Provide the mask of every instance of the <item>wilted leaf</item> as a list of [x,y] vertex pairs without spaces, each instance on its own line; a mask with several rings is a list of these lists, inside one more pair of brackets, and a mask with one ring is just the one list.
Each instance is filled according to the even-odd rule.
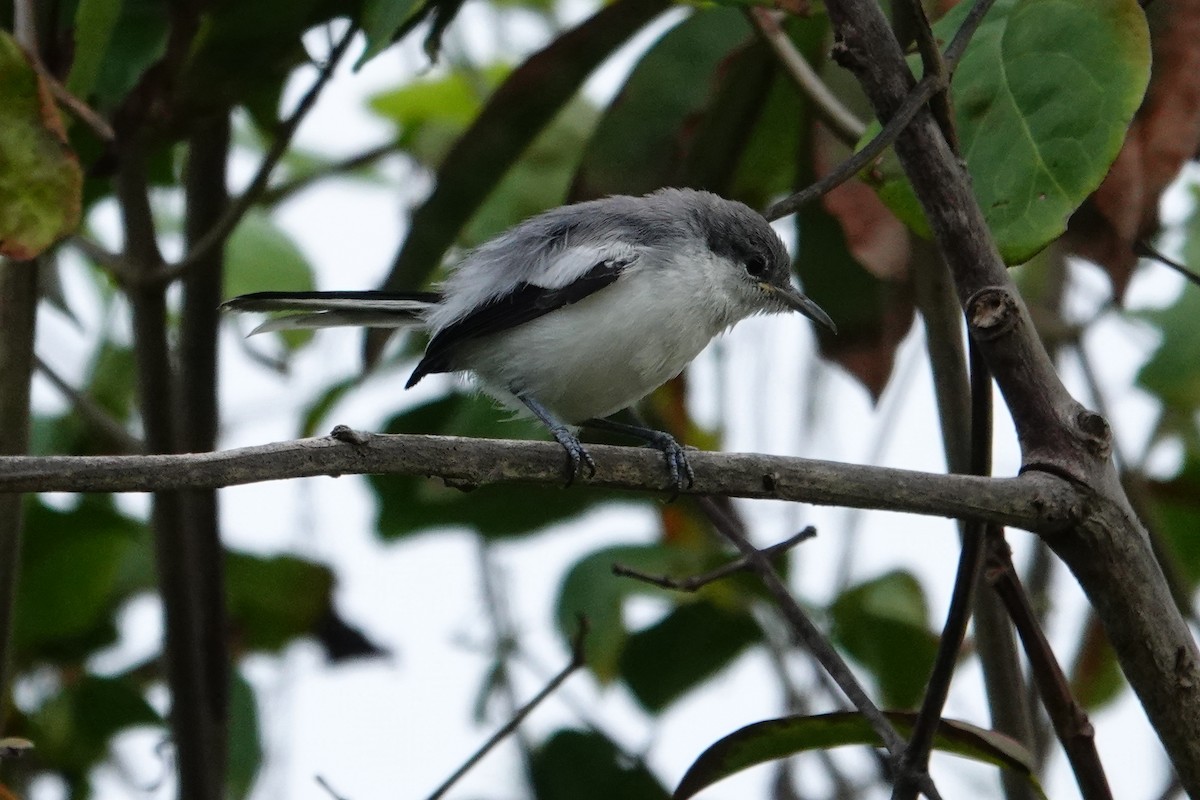
[[82,176],[78,161],[67,145],[65,133],[50,93],[14,39],[6,32],[0,30],[0,255],[17,260],[31,260],[78,226],[81,206]]
[[[857,744],[872,747],[881,747],[882,743],[863,716],[855,711],[819,715],[787,717],[755,723],[730,734],[709,747],[691,766],[672,796],[676,800],[685,800],[726,777],[752,766],[810,751]],[[1023,776],[1043,800],[1045,796],[1033,772],[1034,758],[1021,744],[998,732],[982,729],[964,722],[942,719],[935,737],[934,749],[980,762],[1003,767]],[[909,736],[916,719],[916,714],[900,712],[884,712],[901,736]]]
[[1200,147],[1200,49],[1194,46],[1200,35],[1200,3],[1195,0],[1167,0],[1146,5],[1153,57],[1150,82],[1143,102],[1128,130],[1123,147],[1103,183],[1071,219],[1066,242],[1073,251],[1100,264],[1111,277],[1115,297],[1120,300],[1137,261],[1133,243],[1156,233],[1159,222],[1159,205],[1162,194]]

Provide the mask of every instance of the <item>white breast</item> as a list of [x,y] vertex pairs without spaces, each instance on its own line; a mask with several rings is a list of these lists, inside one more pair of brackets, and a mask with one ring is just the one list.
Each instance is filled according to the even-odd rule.
[[609,415],[631,405],[679,373],[715,336],[746,314],[736,311],[721,290],[703,277],[717,272],[696,267],[694,261],[684,269],[673,265],[636,265],[611,285],[579,301],[480,342],[462,346],[456,356],[456,365],[473,371],[489,392],[508,402],[511,392],[527,392],[567,423]]

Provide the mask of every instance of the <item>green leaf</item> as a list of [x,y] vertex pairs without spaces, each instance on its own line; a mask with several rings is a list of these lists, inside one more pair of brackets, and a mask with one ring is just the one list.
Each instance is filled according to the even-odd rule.
[[[413,215],[409,234],[382,288],[393,290],[411,289],[425,283],[461,230],[518,157],[580,88],[588,75],[641,28],[669,6],[664,0],[617,0],[575,28],[563,34],[516,69],[495,93],[464,135],[458,139],[440,168],[433,193]],[[366,351],[372,362],[382,349],[387,334],[368,333]]]
[[[102,340],[94,354],[82,392],[120,424],[131,419],[136,391],[134,355],[131,349],[108,340]],[[72,406],[61,417],[52,418],[36,417],[31,443],[31,453],[47,455],[92,455],[111,454],[116,443],[95,425],[84,420]]]
[[77,227],[81,208],[82,175],[77,159],[68,147],[60,118],[50,94],[16,42],[8,33],[0,30],[0,256],[20,260],[29,260],[43,252],[59,239]]
[[308,29],[328,19],[336,12],[318,0],[214,0],[205,5],[198,30],[173,89],[172,98],[177,114],[184,119],[225,112],[231,107],[245,104],[260,123],[268,116],[273,119],[282,86],[293,68],[310,60],[301,38]]
[[[747,21],[737,9],[715,7],[695,11],[656,42],[640,61],[597,126],[572,187],[572,199],[588,199],[615,194],[643,194],[674,182],[683,165],[681,158],[687,149],[682,138],[691,133],[687,124],[699,116],[714,99],[713,74],[751,34]],[[760,73],[742,89],[742,97],[759,95],[760,103],[764,78]],[[720,121],[736,112],[727,107],[714,107],[713,114]],[[739,123],[748,110],[736,109]],[[723,157],[733,160],[741,147]]]
[[[1181,292],[1170,306],[1159,309],[1136,312],[1137,316],[1150,322],[1159,329],[1161,337],[1158,347],[1136,377],[1137,383],[1157,397],[1172,417],[1183,421],[1182,426],[1194,436],[1195,427],[1192,418],[1196,410],[1200,408],[1200,327],[1196,323],[1200,316],[1200,287],[1191,282],[1186,282]],[[1200,211],[1194,210],[1187,220],[1183,259],[1185,265],[1200,265]],[[1192,187],[1192,203],[1200,201],[1200,189]]]
[[1171,560],[1172,571],[1186,581],[1188,587],[1195,588],[1200,582],[1200,532],[1200,456],[1194,444],[1188,448],[1182,469],[1174,476],[1165,480],[1153,480],[1148,483],[1149,494],[1153,504],[1153,526],[1161,535],[1167,555]]
[[366,47],[354,66],[355,72],[389,46],[404,23],[411,15],[417,4],[417,0],[365,0],[360,17],[360,26],[366,38]]
[[[464,526],[492,538],[527,535],[552,524],[565,521],[610,498],[611,493],[594,491],[570,491],[559,487],[492,485],[463,490],[421,477],[371,475],[368,479],[379,500],[377,524],[381,537],[392,539],[435,527]],[[546,438],[545,429],[536,423],[525,419],[508,419],[509,413],[498,408],[487,399],[474,395],[452,395],[401,414],[387,423],[386,433],[442,434],[488,438]]]
[[[676,800],[685,800],[722,779],[752,766],[788,757],[811,750],[824,750],[847,745],[882,747],[882,743],[863,716],[855,711],[810,716],[794,716],[760,722],[744,727],[713,744],[692,764],[672,796]],[[934,750],[1005,768],[1024,777],[1040,798],[1046,799],[1034,773],[1034,758],[1022,745],[1002,734],[958,721],[942,719],[934,741]],[[903,737],[909,736],[916,719],[916,714],[901,712],[884,712]]]
[[74,33],[76,50],[66,85],[72,93],[84,98],[90,98],[99,110],[107,111],[116,107],[137,84],[146,70],[165,54],[170,21],[168,4],[157,0],[81,0],[76,10]]
[[313,635],[320,624],[330,614],[334,576],[328,567],[293,556],[261,557],[243,553],[228,552],[226,558],[226,595],[231,625],[237,635],[239,644],[246,649],[270,652],[277,652],[297,638]]
[[579,155],[594,125],[596,113],[584,100],[570,102],[548,127],[539,135],[508,172],[460,234],[460,243],[465,247],[477,246],[520,221],[561,203],[567,192],[578,163]]
[[665,800],[669,795],[642,763],[630,764],[627,756],[616,749],[611,741],[593,732],[563,730],[557,732],[533,754],[531,767],[534,796],[537,800]]
[[107,496],[86,494],[72,510],[60,511],[32,501],[26,507],[26,535],[22,555],[22,571],[17,593],[13,640],[21,659],[76,659],[116,639],[112,617],[120,603],[134,593],[152,587],[154,578],[149,533],[143,524],[118,514]]
[[[285,289],[293,291],[305,291],[314,289],[313,267],[303,253],[287,234],[275,224],[268,215],[258,212],[249,212],[237,227],[226,245],[226,276],[225,291],[230,297],[260,291]],[[280,332],[280,338],[291,351],[297,349],[310,341],[313,335],[312,330],[290,330]]]
[[95,85],[109,48],[111,39],[125,4],[120,0],[79,0],[75,10],[74,33],[75,44],[71,69],[65,84],[68,90],[80,97],[87,97]]
[[832,638],[857,661],[870,670],[878,682],[887,706],[913,707],[920,701],[937,649],[937,636],[929,630],[928,613],[923,590],[916,578],[907,572],[895,571],[843,591],[831,606]]
[[[1022,264],[1065,230],[1068,217],[1099,185],[1122,146],[1127,127],[1140,104],[1149,79],[1150,49],[1145,17],[1136,0],[999,0],[975,35],[953,78],[952,93],[961,151],[971,173],[974,192],[1006,263]],[[884,177],[880,194],[896,214],[920,232],[918,205],[894,159],[887,159],[880,171]],[[961,3],[934,26],[937,38],[949,42],[971,5]],[[874,125],[863,138],[864,143],[879,130]]]
[[1079,646],[1070,670],[1070,693],[1088,712],[1093,712],[1109,704],[1118,697],[1127,685],[1113,649],[1097,617],[1093,613],[1088,615]]
[[254,690],[236,668],[232,673],[229,702],[229,744],[227,782],[227,796],[236,800],[249,796],[262,763],[263,752],[258,711]]
[[621,658],[629,636],[622,616],[625,599],[637,594],[666,594],[643,582],[612,575],[612,565],[618,563],[647,574],[690,575],[701,571],[705,567],[695,552],[681,548],[658,545],[624,545],[607,547],[589,554],[575,563],[566,574],[558,594],[556,617],[560,632],[568,642],[577,634],[579,617],[586,617],[590,629],[585,643],[588,667],[601,682],[611,681],[621,674]]
[[747,611],[727,609],[704,600],[681,605],[656,624],[629,637],[620,657],[620,672],[626,684],[641,704],[649,711],[656,714],[728,665],[751,645],[761,640],[761,630]]
[[86,675],[76,683],[65,686],[29,716],[30,738],[36,742],[40,766],[62,773],[75,785],[83,784],[90,769],[106,758],[111,738],[122,730],[141,725],[162,726],[164,721],[145,700],[139,688],[129,679]]

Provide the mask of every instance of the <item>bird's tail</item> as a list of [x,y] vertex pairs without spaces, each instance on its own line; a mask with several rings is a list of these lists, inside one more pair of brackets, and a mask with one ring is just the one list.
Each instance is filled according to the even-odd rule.
[[422,325],[424,313],[441,299],[439,294],[431,292],[396,293],[372,291],[315,292],[262,292],[237,296],[221,305],[222,310],[236,312],[261,312],[279,314],[251,331],[250,335],[271,331],[295,329],[314,329],[345,326],[383,328],[399,328]]

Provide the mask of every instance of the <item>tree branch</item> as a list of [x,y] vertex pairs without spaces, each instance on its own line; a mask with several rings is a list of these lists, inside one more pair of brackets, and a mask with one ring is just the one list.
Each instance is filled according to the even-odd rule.
[[263,193],[275,167],[287,151],[295,133],[315,103],[353,39],[358,28],[351,25],[329,54],[316,79],[287,120],[280,124],[275,140],[264,156],[254,177],[239,197],[226,208],[219,220],[201,237],[191,245],[186,255],[178,262],[158,270],[149,279],[163,284],[171,282],[205,260],[213,249],[223,246],[238,224]]
[[[931,114],[922,109],[895,143],[896,152],[929,221],[934,238],[951,270],[972,333],[981,348],[1003,394],[1017,430],[1025,470],[1038,469],[1067,477],[1090,496],[1080,524],[1046,540],[1075,574],[1102,621],[1127,676],[1149,716],[1188,792],[1200,797],[1200,654],[1185,621],[1176,609],[1144,531],[1131,510],[1110,459],[1111,431],[1103,417],[1082,407],[1064,388],[996,249],[961,162],[953,154]],[[836,31],[835,59],[856,73],[880,119],[888,120],[911,91],[914,81],[880,8],[871,0],[828,0],[827,6]]]
[[755,6],[745,9],[745,14],[773,52],[787,74],[803,95],[810,100],[817,115],[842,142],[853,148],[866,130],[866,125],[855,116],[831,91],[797,48],[781,25],[779,17],[767,8]]
[[[363,435],[363,444],[350,444],[335,436],[304,439],[210,453],[153,455],[14,457],[0,459],[0,491],[142,492],[189,488],[213,488],[300,477],[352,474],[397,474],[436,477],[462,489],[500,483],[563,484],[565,465],[561,448],[550,442],[496,440],[420,435]],[[1082,511],[1076,490],[1066,481],[1034,471],[1012,479],[950,475],[775,456],[689,451],[696,484],[686,493],[784,500],[916,513],[942,517],[977,519],[1047,534],[1062,530],[1077,520]],[[599,469],[595,477],[578,477],[576,485],[672,493],[660,454],[650,449],[588,444]]]
[[[34,262],[6,261],[0,257],[0,375],[5,376],[0,383],[0,454],[5,455],[28,452],[30,421],[30,386],[38,293],[38,268]],[[0,494],[0,699],[9,697],[8,673],[23,531],[23,499],[20,493]],[[6,703],[0,709],[0,735],[4,729]]]

